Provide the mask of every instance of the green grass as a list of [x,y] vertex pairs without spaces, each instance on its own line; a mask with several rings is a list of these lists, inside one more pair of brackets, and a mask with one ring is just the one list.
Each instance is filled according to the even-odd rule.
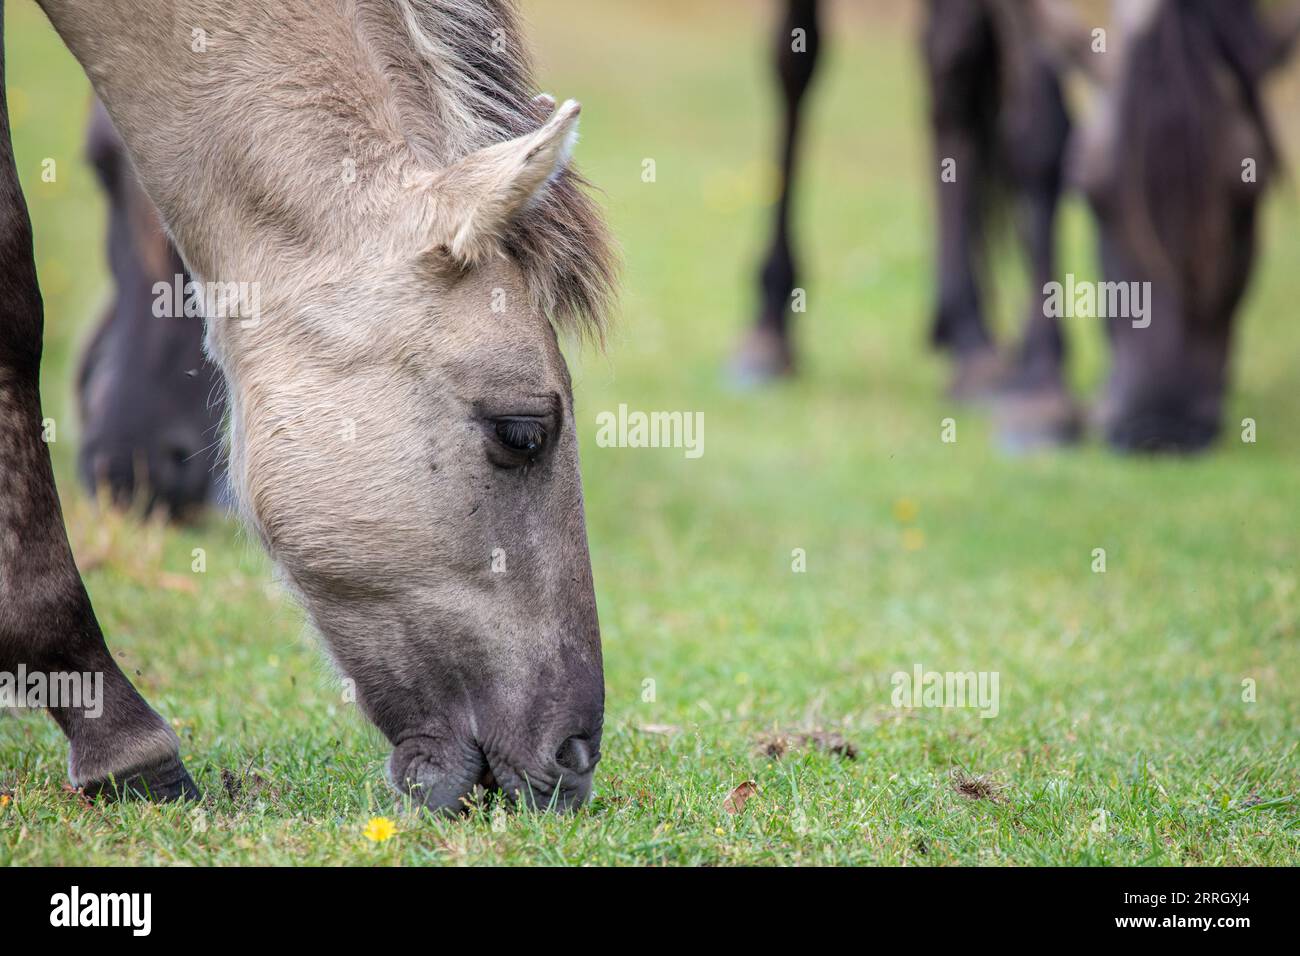
[[[932,294],[929,162],[910,23],[850,16],[836,33],[813,105],[799,221],[809,307],[799,326],[803,377],[757,395],[728,392],[720,371],[754,304],[751,277],[765,236],[773,120],[765,17],[748,3],[529,3],[546,89],[585,101],[581,162],[601,187],[627,254],[625,314],[607,355],[573,354],[592,554],[604,634],[608,705],[597,798],[572,818],[500,812],[447,822],[400,813],[381,779],[385,742],[345,703],[294,606],[278,595],[265,559],[238,526],[215,517],[187,531],[142,527],[94,512],[72,481],[71,367],[104,284],[98,200],[78,155],[86,85],[32,4],[9,4],[10,78],[25,102],[15,118],[18,153],[35,221],[47,306],[46,407],[61,425],[55,455],[73,540],[110,645],[151,702],[174,721],[205,799],[200,806],[86,805],[64,789],[66,745],[49,719],[0,717],[0,783],[13,797],[0,811],[0,863],[394,863],[1294,864],[1300,855],[1298,782],[1300,457],[1299,207],[1283,190],[1268,207],[1264,260],[1241,323],[1229,420],[1257,419],[1259,442],[1243,445],[1232,427],[1215,453],[1192,461],[1125,461],[1094,447],[1011,460],[993,451],[985,418],[941,399],[946,368],[922,348]],[[707,453],[691,462],[675,451],[597,449],[595,415],[624,402],[637,409],[703,410]],[[1000,715],[891,706],[891,673],[924,668],[999,672]],[[762,733],[815,727],[840,732],[858,748],[856,760],[805,750],[775,760],[756,752]],[[1073,379],[1088,394],[1104,374],[1106,355],[1097,327],[1072,319]],[[1076,205],[1063,224],[1066,268],[1092,271],[1090,225]],[[393,816],[399,835],[375,845],[361,835],[371,815]],[[748,779],[758,790],[737,815],[723,808],[727,793]],[[58,159],[59,183],[40,182],[41,158]],[[940,419],[957,419],[958,442],[939,442]],[[195,547],[207,551],[207,574],[189,571]],[[642,159],[656,159],[657,183],[641,182]],[[1106,574],[1089,570],[1096,547],[1107,550]],[[806,550],[807,573],[791,573],[794,548]],[[1256,681],[1257,701],[1242,701],[1244,679]],[[1295,104],[1294,82],[1275,95]]]

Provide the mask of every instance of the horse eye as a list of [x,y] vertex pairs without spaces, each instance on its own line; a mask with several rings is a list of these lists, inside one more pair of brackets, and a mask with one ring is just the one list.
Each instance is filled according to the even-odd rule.
[[513,450],[531,457],[536,455],[540,451],[546,440],[546,431],[541,422],[527,419],[501,419],[496,424],[496,435],[503,445]]

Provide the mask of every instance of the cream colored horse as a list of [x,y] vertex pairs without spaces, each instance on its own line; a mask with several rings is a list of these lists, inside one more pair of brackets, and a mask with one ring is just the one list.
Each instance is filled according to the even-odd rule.
[[[564,807],[585,799],[599,751],[603,706],[601,651],[583,515],[571,389],[553,326],[599,336],[613,290],[614,256],[601,219],[568,163],[578,126],[579,104],[535,95],[511,2],[492,0],[38,0],[85,70],[124,139],[139,176],[197,282],[222,293],[221,308],[208,313],[207,347],[228,379],[231,479],[244,513],[307,610],[342,675],[355,683],[362,710],[392,742],[391,780],[435,809],[453,809],[479,783]],[[112,666],[78,580],[63,616],[94,636],[79,641],[42,623],[17,556],[24,547],[64,548],[47,526],[45,538],[0,548],[0,579],[18,611],[0,619],[0,658],[48,667],[95,661],[111,672],[104,718],[55,712],[71,741],[71,781],[95,791],[107,782],[164,797],[193,792],[171,731]]]

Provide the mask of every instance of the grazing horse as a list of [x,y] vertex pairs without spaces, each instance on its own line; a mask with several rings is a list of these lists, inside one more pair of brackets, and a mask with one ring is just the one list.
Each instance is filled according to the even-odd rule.
[[78,406],[84,434],[77,461],[80,478],[91,493],[105,487],[112,502],[121,507],[140,506],[182,520],[218,494],[217,472],[221,461],[219,431],[224,404],[220,373],[203,355],[203,317],[175,309],[173,291],[191,281],[153,206],[134,174],[126,149],[101,103],[95,102],[85,149],[108,201],[108,258],[114,294],[85,350],[77,380]]
[[[1075,169],[1097,215],[1107,281],[1152,282],[1155,331],[1108,318],[1114,370],[1097,418],[1109,443],[1120,449],[1195,450],[1214,437],[1224,388],[1229,326],[1253,262],[1253,210],[1276,159],[1258,92],[1264,73],[1283,60],[1296,32],[1294,12],[1267,23],[1252,2],[1237,6],[1206,0],[1134,0],[1117,3],[1118,35],[1104,53],[1063,0],[928,0],[922,44],[929,88],[937,190],[938,298],[930,339],[956,359],[952,394],[959,398],[995,397],[1003,437],[1016,447],[1071,441],[1080,434],[1082,419],[1064,383],[1065,340],[1055,311],[1044,306],[1048,285],[1057,279],[1053,233],[1068,169]],[[790,301],[797,277],[788,224],[802,106],[821,48],[818,0],[789,0],[778,34],[777,63],[784,95],[783,178],[772,243],[762,269],[760,315],[734,360],[741,379],[753,381],[790,373],[794,364],[790,338]],[[1002,206],[1012,212],[1028,260],[1032,289],[1021,343],[1009,363],[999,359],[984,315],[985,263],[991,221]],[[1062,92],[1063,74],[1076,67],[1098,87],[1100,104],[1087,130],[1074,129]],[[1241,162],[1254,156],[1253,181],[1243,184]]]
[[1101,266],[1109,283],[1149,283],[1149,312],[1143,324],[1112,316],[1107,321],[1113,363],[1097,417],[1106,441],[1120,450],[1198,451],[1212,442],[1220,430],[1234,320],[1256,258],[1256,221],[1259,202],[1279,166],[1279,155],[1262,100],[1263,79],[1288,58],[1300,29],[1300,3],[1265,19],[1256,3],[1225,4],[1209,0],[1134,0],[1116,9],[1123,15],[1108,71],[1102,71],[1097,110],[1080,139],[1071,166],[1097,217]]
[[[535,96],[513,5],[505,0],[281,0],[40,0],[40,5],[91,79],[196,283],[226,290],[223,309],[206,309],[207,345],[228,382],[231,483],[241,509],[303,605],[364,713],[390,741],[389,780],[431,809],[452,812],[480,784],[539,805],[572,808],[588,796],[601,738],[604,691],[600,641],[584,521],[572,392],[556,329],[600,334],[615,291],[615,256],[601,217],[569,163],[579,105]],[[69,739],[72,784],[170,798],[196,792],[179,756],[177,737],[114,665],[71,557],[39,423],[40,300],[32,262],[30,226],[14,170],[6,121],[0,148],[0,669],[104,672],[102,717],[58,705],[50,709]]]

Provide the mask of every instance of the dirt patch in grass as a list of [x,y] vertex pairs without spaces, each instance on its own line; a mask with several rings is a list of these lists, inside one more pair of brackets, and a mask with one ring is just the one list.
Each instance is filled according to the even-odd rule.
[[990,775],[973,775],[955,768],[951,773],[952,788],[959,794],[969,799],[976,800],[986,800],[996,803],[1006,802],[1005,787]]
[[762,734],[757,738],[756,749],[759,754],[774,759],[779,759],[794,751],[811,749],[826,752],[836,756],[851,760],[856,759],[858,751],[852,743],[838,733],[818,730],[807,732],[774,732]]
[[248,768],[240,772],[224,767],[221,771],[222,789],[232,801],[251,800],[261,797],[273,798],[276,794],[267,778],[259,771]]

